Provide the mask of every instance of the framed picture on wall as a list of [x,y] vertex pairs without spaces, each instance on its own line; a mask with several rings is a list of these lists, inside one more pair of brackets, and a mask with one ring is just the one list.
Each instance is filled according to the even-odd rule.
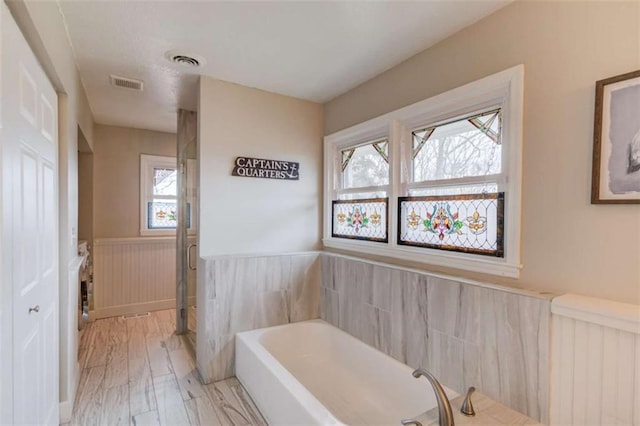
[[591,200],[591,204],[640,204],[640,70],[595,82],[596,90]]

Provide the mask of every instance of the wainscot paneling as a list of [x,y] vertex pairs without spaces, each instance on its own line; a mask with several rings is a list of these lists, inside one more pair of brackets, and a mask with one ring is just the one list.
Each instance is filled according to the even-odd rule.
[[568,294],[554,299],[552,303],[552,374],[551,423],[566,425],[640,425],[640,306]]
[[243,331],[319,318],[320,266],[319,253],[309,253],[262,256],[215,257],[200,259],[198,265],[200,282],[205,282],[198,290],[199,303],[198,309],[197,356],[198,368],[203,379],[207,383],[234,376],[235,334]]
[[[141,237],[139,238],[120,238],[96,239],[94,243],[94,310],[90,316],[95,319],[105,317],[163,309],[175,308],[176,288],[176,239],[172,237]],[[190,279],[195,279],[195,274],[191,273]],[[189,295],[195,300],[195,292]]]
[[[444,384],[460,393],[472,386],[492,398],[541,422],[548,422],[549,394],[550,296],[491,285],[456,279],[330,253],[322,253],[321,318],[327,321],[411,367],[428,369]],[[425,393],[430,390],[425,382]]]

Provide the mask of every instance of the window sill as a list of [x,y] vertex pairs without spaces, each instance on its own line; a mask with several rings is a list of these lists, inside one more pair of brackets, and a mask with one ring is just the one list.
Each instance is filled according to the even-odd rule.
[[357,253],[364,253],[438,266],[442,266],[469,271],[519,279],[521,265],[507,262],[506,260],[467,254],[401,246],[394,246],[380,243],[336,238],[324,238],[322,244],[326,247],[349,251]]
[[[176,229],[152,229],[154,230],[145,229],[143,230],[140,230],[140,236],[144,237],[163,236],[176,236]],[[196,230],[189,230],[187,233],[188,236],[196,236]]]

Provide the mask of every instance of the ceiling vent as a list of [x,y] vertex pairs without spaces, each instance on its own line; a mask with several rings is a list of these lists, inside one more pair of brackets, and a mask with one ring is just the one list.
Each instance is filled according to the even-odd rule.
[[200,65],[200,62],[195,58],[189,56],[181,55],[177,55],[172,58],[173,63],[174,62],[180,64],[196,67]]
[[203,57],[196,55],[174,50],[165,53],[165,58],[171,62],[180,65],[191,67],[199,67],[204,65],[205,61]]
[[143,81],[119,76],[115,75],[110,75],[111,83],[114,86],[132,90],[141,91],[143,90]]

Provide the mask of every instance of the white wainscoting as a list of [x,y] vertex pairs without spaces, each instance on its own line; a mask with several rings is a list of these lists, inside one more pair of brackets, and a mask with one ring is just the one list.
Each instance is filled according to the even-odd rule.
[[640,306],[569,294],[552,299],[552,309],[551,424],[574,425],[640,425]]
[[[118,238],[98,239],[94,240],[94,310],[91,314],[92,319],[171,308],[175,308],[176,286],[176,237],[141,237],[139,238]],[[189,285],[190,295],[195,300],[195,286]],[[189,280],[195,284],[195,273],[190,271]]]

